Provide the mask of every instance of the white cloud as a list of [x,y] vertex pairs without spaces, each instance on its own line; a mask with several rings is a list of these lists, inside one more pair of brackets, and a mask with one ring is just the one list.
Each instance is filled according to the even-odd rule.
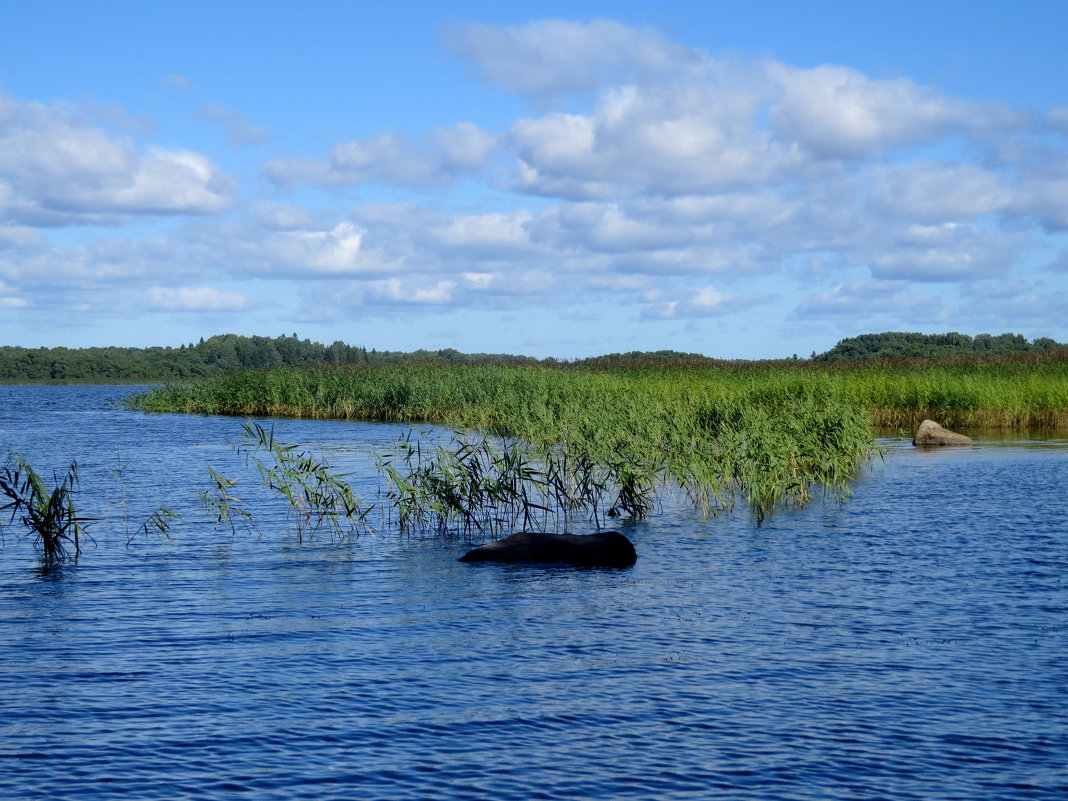
[[933,141],[963,129],[977,121],[978,110],[972,105],[906,79],[876,80],[848,67],[826,65],[810,69],[802,69],[771,61],[767,66],[768,75],[778,89],[771,111],[771,121],[776,131],[824,158],[850,158],[902,145]]
[[1043,170],[1034,169],[1029,171],[1021,182],[1014,209],[1023,214],[1033,216],[1048,230],[1056,232],[1068,230],[1068,170],[1067,161],[1052,165]]
[[514,123],[508,137],[518,156],[514,185],[522,191],[570,199],[589,199],[643,193],[671,196],[717,192],[761,184],[776,184],[802,176],[808,168],[808,161],[795,145],[774,139],[769,131],[759,128],[760,98],[740,92],[731,85],[731,73],[702,72],[702,81],[669,86],[610,88],[603,93],[595,111],[587,115],[555,113]]
[[445,44],[456,54],[469,62],[485,80],[508,91],[541,97],[599,89],[607,83],[623,82],[642,77],[675,75],[679,69],[700,61],[699,55],[651,30],[639,30],[614,21],[601,19],[588,23],[551,19],[532,22],[521,26],[498,26],[474,23],[454,26],[446,31]]
[[[859,326],[939,323],[969,310],[950,308],[965,287],[1003,285],[1052,259],[1044,280],[1003,299],[1013,309],[1056,310],[1065,271],[1060,232],[1068,229],[1068,111],[1061,107],[1030,115],[956,98],[904,78],[883,81],[841,65],[805,69],[767,60],[716,57],[615,22],[576,23],[553,20],[513,27],[460,25],[449,32],[449,44],[492,83],[536,102],[497,131],[454,120],[412,136],[396,131],[326,143],[319,158],[275,158],[262,165],[264,202],[219,215],[235,199],[236,185],[202,153],[146,145],[63,105],[24,103],[0,95],[0,277],[6,309],[25,302],[34,314],[46,293],[64,313],[132,314],[148,300],[156,310],[240,311],[249,300],[205,285],[239,279],[262,279],[283,314],[314,320],[385,316],[407,319],[454,310],[533,309],[573,318],[576,308],[640,319],[687,321],[675,329],[759,307],[759,325],[773,326],[789,292],[796,292],[794,319]],[[43,225],[129,222],[133,214],[180,215],[210,215],[176,224],[153,221],[153,235],[64,232],[45,237]],[[228,129],[236,143],[261,141],[264,132],[220,106],[207,105],[199,115]],[[995,298],[973,294],[968,298],[996,319]],[[406,202],[361,202],[398,196]]]
[[935,223],[970,220],[982,214],[1004,210],[1011,205],[1014,195],[999,175],[970,164],[917,161],[902,165],[879,169],[873,174],[870,199],[876,213],[889,212],[900,218],[927,223]]
[[933,294],[911,290],[907,281],[899,280],[864,279],[835,284],[827,289],[821,290],[804,299],[795,309],[794,318],[842,318],[858,321],[869,328],[878,321],[879,326],[886,319],[904,320],[914,323],[935,323],[943,321],[949,317],[949,309]]
[[440,246],[461,253],[464,259],[521,257],[532,250],[531,239],[527,224],[534,218],[530,212],[523,211],[509,214],[496,213],[475,215],[459,215],[433,228],[433,234]]
[[912,225],[900,234],[890,247],[870,260],[872,276],[883,279],[906,279],[924,282],[955,281],[969,281],[1003,275],[1009,272],[1021,250],[1021,239],[1016,236],[999,234],[956,223],[946,223],[939,225]]
[[157,310],[180,312],[233,312],[246,310],[249,304],[248,299],[243,294],[206,287],[151,287],[146,293],[146,298],[150,307]]
[[342,222],[329,231],[290,230],[277,232],[267,237],[264,250],[272,259],[302,272],[313,272],[342,275],[359,272],[362,266],[360,255],[363,232],[350,222]]
[[373,304],[395,305],[440,306],[450,303],[453,299],[457,281],[443,280],[428,282],[414,278],[391,278],[366,282],[361,287],[365,300]]
[[190,151],[151,147],[140,149],[129,138],[115,138],[63,106],[20,101],[0,93],[0,216],[32,226],[111,222],[124,215],[208,214],[229,208],[237,188],[234,180],[216,168],[206,157]]
[[32,227],[9,224],[4,225],[0,224],[0,250],[9,249],[18,249],[24,251],[32,249],[39,249],[45,246],[47,241],[41,232]]
[[370,183],[379,183],[421,188],[446,186],[462,176],[483,169],[497,147],[497,137],[472,123],[462,122],[455,125],[435,128],[415,140],[401,133],[383,133],[369,140],[352,139],[333,146],[327,159],[292,159],[278,158],[268,161],[263,168],[264,175],[278,186],[289,187],[304,183],[327,186],[352,186]]
[[171,280],[197,273],[200,268],[195,257],[190,254],[182,243],[177,243],[165,237],[157,236],[137,240],[121,237],[97,239],[76,247],[55,246],[43,239],[23,248],[0,252],[0,277],[23,291],[45,294],[59,305],[64,298],[95,291],[114,291],[118,288],[136,287],[165,275]]
[[999,283],[991,282],[963,288],[964,305],[973,324],[993,331],[1024,329],[1029,337],[1049,336],[1051,332],[1063,327],[1063,322],[1068,314],[1068,293],[1026,281],[1017,280]]
[[683,294],[670,299],[660,299],[646,305],[642,311],[642,318],[664,320],[715,317],[733,314],[753,307],[769,300],[766,296],[758,295],[738,296],[723,292],[712,285],[705,285],[690,290]]

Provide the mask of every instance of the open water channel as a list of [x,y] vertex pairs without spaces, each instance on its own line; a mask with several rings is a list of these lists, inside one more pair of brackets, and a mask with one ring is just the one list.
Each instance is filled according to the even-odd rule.
[[[252,475],[239,491],[264,508],[260,534],[215,531],[197,505],[197,493],[209,487],[205,465],[240,473],[231,445],[241,434],[240,419],[139,414],[111,408],[126,387],[0,387],[0,456],[15,450],[48,476],[78,458],[82,477],[78,506],[99,518],[80,560],[43,571],[30,544],[7,529],[0,552],[0,798],[25,799],[778,799],[1068,799],[1068,443],[1061,439],[980,439],[974,448],[920,452],[904,440],[887,439],[885,456],[864,469],[848,502],[822,501],[768,518],[759,528],[744,511],[708,520],[671,505],[645,522],[620,526],[637,546],[638,564],[620,571],[458,563],[468,542],[389,534],[298,541],[282,515],[255,494]],[[356,487],[371,494],[378,477],[362,454],[402,432],[392,425],[277,421],[281,440],[325,442],[366,479]],[[127,534],[160,502],[182,513],[171,542]]]

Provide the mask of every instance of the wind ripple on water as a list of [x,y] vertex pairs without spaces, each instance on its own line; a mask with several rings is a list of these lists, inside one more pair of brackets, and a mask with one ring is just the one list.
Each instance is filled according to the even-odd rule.
[[[323,536],[298,544],[281,519],[257,536],[224,534],[191,522],[174,544],[110,537],[55,573],[39,575],[24,550],[9,542],[0,555],[0,797],[18,799],[650,799],[1051,799],[1068,797],[1068,671],[1065,500],[1068,449],[988,448],[929,454],[895,447],[858,480],[853,499],[771,517],[759,528],[740,513],[708,521],[675,508],[627,531],[641,554],[635,567],[621,571],[460,564],[464,542],[382,536],[336,541]],[[96,431],[47,439],[48,425],[6,418],[3,428],[29,457],[92,451],[96,435],[121,448],[137,492],[198,475],[206,458],[222,458],[240,422],[207,418],[159,418],[100,410]],[[351,427],[302,423],[299,438],[341,442]],[[159,426],[173,428],[166,460],[158,459]]]

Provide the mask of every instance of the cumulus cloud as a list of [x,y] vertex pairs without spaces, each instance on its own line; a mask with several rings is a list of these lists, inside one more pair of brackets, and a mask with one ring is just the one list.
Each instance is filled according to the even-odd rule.
[[1005,210],[1011,206],[1014,198],[1014,191],[1006,186],[1002,176],[977,166],[964,163],[940,163],[923,160],[875,170],[872,176],[870,200],[875,213],[890,213],[899,218],[925,223],[938,223],[970,220],[982,214]]
[[13,224],[0,225],[0,250],[16,250],[27,251],[33,249],[35,250],[45,246],[47,242],[46,237],[37,229],[27,226],[21,226]]
[[116,287],[136,287],[165,273],[171,280],[199,272],[199,266],[184,245],[161,235],[139,239],[116,237],[97,239],[78,246],[57,246],[44,239],[35,239],[23,247],[0,251],[0,277],[12,285],[34,293],[47,293],[51,300],[97,290],[114,291]]
[[937,323],[949,318],[949,309],[935,294],[912,290],[908,282],[901,280],[862,279],[839,283],[810,295],[799,303],[793,313],[794,318],[847,319],[861,321],[870,326],[872,321],[890,318],[917,323]]
[[1048,286],[1021,280],[993,282],[963,287],[962,293],[969,317],[978,325],[986,326],[992,329],[1005,328],[1022,329],[1029,332],[1029,336],[1046,336],[1061,327],[1068,312],[1068,292],[1056,290]]
[[10,247],[0,247],[0,296],[7,299],[5,306],[49,325],[67,326],[114,319],[128,319],[165,306],[164,300],[173,308],[180,298],[145,294],[151,288],[198,280],[205,271],[203,260],[184,238],[174,239],[160,235],[138,239],[122,236],[97,238],[76,246],[54,244],[42,235],[9,241]]
[[1046,165],[1044,169],[1030,168],[1023,176],[1013,204],[1014,209],[1022,214],[1033,217],[1049,231],[1058,232],[1068,230],[1068,165],[1068,156],[1064,156],[1065,161]]
[[328,274],[345,274],[359,271],[361,265],[359,258],[363,233],[352,223],[342,222],[329,231],[280,231],[269,237],[266,244],[266,250],[277,259],[290,265],[301,266],[305,269]]
[[157,310],[179,312],[233,312],[245,310],[249,304],[248,299],[242,294],[209,287],[152,287],[146,291],[146,299],[150,307]]
[[1022,243],[1020,237],[981,230],[972,226],[953,223],[945,223],[940,225],[913,225],[904,230],[884,252],[873,257],[870,264],[873,277],[887,279],[906,279],[924,282],[969,281],[1003,275],[1009,271],[1020,252]]
[[[235,186],[205,155],[119,138],[69,107],[0,100],[0,300],[11,309],[49,287],[73,304],[75,296],[103,299],[124,291],[160,311],[243,309],[241,296],[208,287],[208,282],[254,278],[279,286],[279,304],[301,303],[306,319],[414,315],[460,309],[577,308],[615,306],[632,319],[690,322],[760,311],[776,315],[791,291],[798,292],[793,319],[851,326],[934,324],[960,313],[951,303],[964,287],[1006,287],[1032,264],[1048,264],[1045,287],[1016,288],[1010,297],[968,296],[993,321],[999,307],[1053,315],[1066,266],[1059,234],[1068,229],[1068,106],[1028,114],[959,98],[904,78],[884,81],[842,65],[802,68],[767,59],[723,58],[668,41],[658,33],[603,20],[585,23],[550,20],[519,26],[460,25],[446,32],[447,44],[489,82],[535,103],[495,131],[455,120],[412,136],[398,131],[334,141],[318,158],[274,158],[261,166],[277,200],[217,216],[234,198]],[[98,238],[73,247],[52,247],[40,229],[46,225],[116,222],[133,214],[205,214],[153,239]],[[432,201],[362,203],[347,209],[332,188],[363,187],[433,191]],[[262,141],[263,131],[220,106],[207,105],[199,116],[228,130],[236,145]],[[320,197],[321,209],[303,204]]]
[[452,26],[445,31],[445,44],[452,52],[472,65],[481,78],[507,91],[538,97],[590,91],[608,84],[655,76],[676,75],[679,69],[701,62],[700,55],[648,29],[639,30],[614,21],[602,19],[587,23],[553,19],[532,22],[521,26],[499,26],[474,23]]
[[304,183],[325,186],[352,186],[370,183],[378,183],[420,188],[445,186],[462,176],[483,169],[497,147],[497,137],[472,123],[462,122],[455,125],[436,128],[415,139],[399,133],[385,133],[368,140],[353,139],[334,145],[326,159],[296,159],[278,158],[268,161],[263,168],[264,175],[277,186],[293,186]]
[[775,131],[823,157],[849,158],[886,148],[935,140],[964,129],[978,117],[979,111],[972,105],[906,79],[876,80],[850,68],[832,65],[803,69],[769,61],[767,71],[776,91],[770,117]]
[[0,93],[0,217],[34,226],[110,222],[127,215],[209,214],[229,208],[234,198],[237,183],[200,154],[187,150],[156,147],[138,148],[131,139],[114,137],[63,106],[20,101]]
[[181,246],[210,269],[234,276],[287,280],[324,279],[374,275],[387,271],[364,246],[365,230],[350,220],[323,222],[310,215],[287,214],[282,208],[266,211],[261,208],[260,213],[237,221],[217,222],[186,229]]
[[767,300],[759,296],[740,297],[721,291],[711,284],[695,288],[681,298],[658,300],[648,304],[642,310],[643,318],[664,320],[721,316],[749,308]]
[[514,122],[508,138],[518,157],[514,185],[523,192],[572,199],[604,198],[624,194],[651,193],[670,196],[722,192],[741,186],[776,184],[800,176],[809,164],[796,145],[776,140],[769,131],[758,128],[760,99],[737,91],[716,78],[699,83],[647,88],[628,86],[605,90],[593,114],[554,114]]

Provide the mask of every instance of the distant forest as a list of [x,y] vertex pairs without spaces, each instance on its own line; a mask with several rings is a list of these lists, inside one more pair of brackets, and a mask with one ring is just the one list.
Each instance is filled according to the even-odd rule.
[[888,332],[877,334],[867,334],[841,340],[830,350],[824,353],[811,355],[812,360],[820,362],[854,361],[877,359],[936,359],[966,356],[984,356],[1049,351],[1068,348],[1068,344],[1059,343],[1049,337],[1037,338],[1030,342],[1022,335],[1007,333],[998,335],[980,334],[974,337],[958,333],[925,335],[920,333]]
[[517,363],[536,362],[534,358],[501,354],[465,354],[452,349],[406,352],[379,351],[353,346],[338,341],[328,346],[293,336],[265,337],[224,334],[177,347],[127,348],[123,347],[45,348],[0,347],[0,381],[163,381],[210,377],[240,368],[296,367],[334,364],[430,360],[463,363]]
[[[336,341],[329,346],[292,336],[266,337],[223,334],[178,347],[125,348],[121,347],[62,348],[25,348],[0,345],[0,382],[149,382],[181,380],[215,376],[239,368],[298,367],[347,364],[424,361],[466,364],[514,364],[555,363],[556,359],[539,360],[533,357],[490,353],[466,354],[456,350],[377,351]],[[1029,342],[1022,335],[1011,334],[970,336],[956,333],[926,335],[917,333],[889,332],[844,339],[828,352],[811,356],[812,362],[830,362],[912,358],[933,359],[1049,351],[1068,347],[1049,338],[1039,338]],[[702,354],[663,350],[607,354],[582,360],[578,363],[596,368],[630,364],[695,363],[718,361]]]

